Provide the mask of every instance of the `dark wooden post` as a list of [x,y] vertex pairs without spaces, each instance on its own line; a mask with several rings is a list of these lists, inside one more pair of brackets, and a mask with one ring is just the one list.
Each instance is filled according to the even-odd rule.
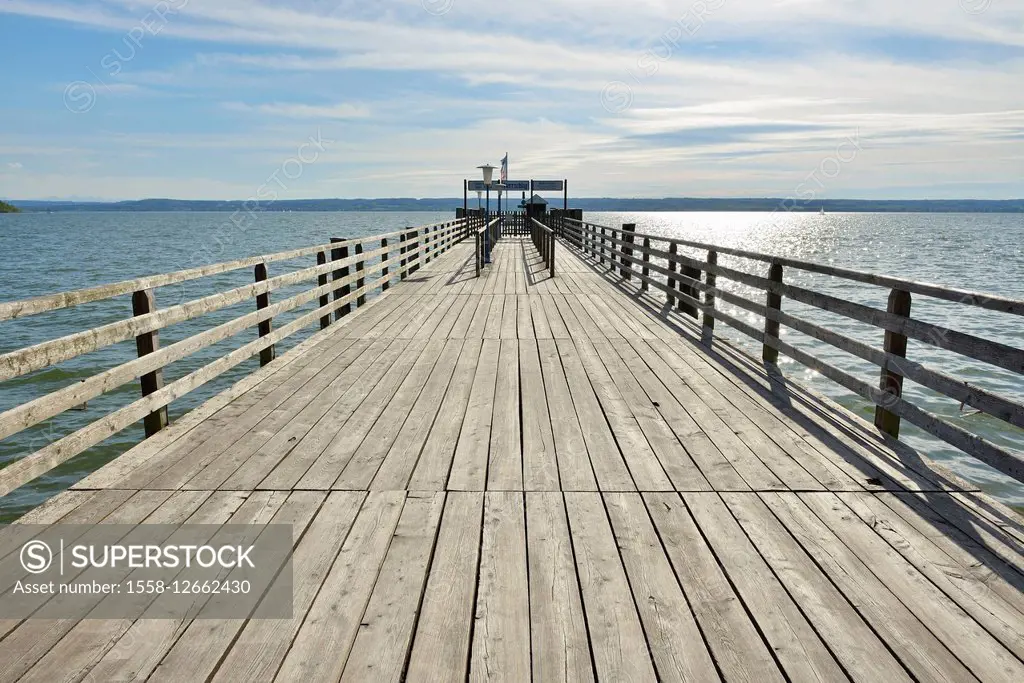
[[[272,345],[260,351],[260,363],[261,367],[266,365],[276,358],[275,347],[276,346]],[[256,265],[254,270],[255,282],[265,282],[268,278],[268,271],[265,263],[261,263]],[[258,323],[258,336],[261,338],[270,334],[272,330],[272,319],[268,319]],[[258,311],[267,308],[270,304],[270,292],[256,295],[256,306]]]
[[[669,276],[666,283],[668,288],[667,299],[670,308],[675,305],[676,299],[673,293],[676,287],[676,278]],[[677,266],[676,261],[670,256],[668,266],[669,270],[674,274],[676,272]],[[678,245],[674,242],[670,242],[669,253],[674,257],[678,252]]]
[[615,241],[618,237],[618,231],[611,227],[609,237],[610,237],[608,245],[609,251],[609,271],[614,272],[616,259],[613,255],[616,250]]
[[[778,349],[769,346],[767,342],[769,338],[779,339],[780,324],[778,320],[773,320],[766,316],[764,332],[765,338],[762,357],[764,362],[773,364],[777,363],[779,353]],[[782,300],[782,295],[768,290],[766,301],[767,309],[772,310],[781,310]],[[783,268],[781,264],[773,263],[769,270],[769,280],[774,283],[783,283]]]
[[[890,397],[892,402],[901,397],[904,377],[893,369],[882,368],[879,388],[883,394],[883,405],[876,405],[875,424],[878,429],[894,438],[898,438],[900,430],[900,417],[883,407]],[[899,289],[892,289],[888,301],[888,312],[905,318],[910,316],[912,299],[910,293]],[[907,339],[905,335],[886,330],[884,338],[884,349],[887,354],[905,358],[907,350]]]
[[[381,292],[386,291],[390,288],[389,267],[385,265],[382,268],[380,276],[382,284],[381,287]],[[387,238],[381,238],[381,249],[387,250],[388,244]],[[385,251],[381,256],[382,262],[387,262],[389,258],[389,251]]]
[[475,265],[476,277],[480,277],[481,263],[481,242],[479,232],[476,232],[474,237],[475,241]]
[[[336,261],[343,258],[343,252],[342,248],[331,248],[331,260]],[[339,281],[347,272],[347,268],[332,271],[332,281]],[[333,291],[333,298],[336,302],[343,297],[343,290],[336,287]],[[343,315],[340,309],[335,309],[334,318],[337,322]],[[341,238],[331,238],[331,242],[334,243],[345,241]],[[347,255],[347,249],[345,249],[345,255]]]
[[[336,320],[350,313],[352,309],[351,303],[349,302],[342,305],[340,309],[336,312]],[[340,290],[336,290],[335,299],[349,295],[352,289],[350,284],[345,284],[341,286]],[[350,267],[346,265],[342,267],[339,271],[335,271],[338,278],[337,273],[341,273],[339,279],[348,277],[350,273]],[[346,259],[349,257],[349,248],[345,246],[340,248],[340,259]]]
[[[320,324],[321,330],[329,326],[332,320],[329,313],[320,317]],[[322,272],[318,277],[318,287],[322,287],[328,284],[329,277],[327,272]],[[330,303],[330,294],[326,293],[319,296],[319,307],[322,308],[326,306]],[[327,256],[325,252],[317,252],[317,266],[324,266],[327,262]]]
[[[688,303],[680,296],[678,303],[678,310],[696,319],[698,316],[698,309],[694,306]],[[699,298],[698,290],[694,284],[686,284],[681,279],[679,289],[681,293],[686,294],[696,300]],[[681,265],[680,270],[681,274],[686,276],[696,281],[701,278],[701,272],[699,268]]]
[[[706,276],[706,284],[708,288],[705,290],[704,301],[706,309],[703,314],[703,328],[705,333],[710,337],[713,333],[715,323],[714,312],[716,298],[713,290],[716,286],[716,273],[712,272],[708,270]],[[708,251],[707,262],[709,268],[717,265],[718,255],[716,251]]]
[[604,227],[601,227],[600,232],[601,237],[600,238],[599,261],[600,264],[603,264],[604,260],[605,229]]
[[406,242],[406,234],[403,230],[400,234],[399,240],[400,242],[400,252],[401,256],[400,263],[400,280],[406,279],[407,275],[406,267],[407,263],[407,260],[405,256],[407,249],[405,242]]
[[555,235],[553,231],[549,236],[550,240],[548,248],[549,270],[549,276],[554,279],[555,275]]
[[[631,259],[626,257],[633,257],[633,250],[632,246],[626,246],[624,243],[621,247],[622,256],[621,260],[620,275],[626,279],[631,281],[632,272],[633,268]],[[636,224],[626,224],[622,225],[622,240],[632,245],[635,239],[635,232]]]
[[409,248],[411,255],[408,259],[411,265],[409,270],[410,274],[414,273],[419,269],[420,257],[420,249],[419,228],[412,230],[412,236],[414,240]]
[[[436,248],[436,243],[431,238],[431,228],[424,228],[424,258],[425,256],[424,264],[429,264],[432,250]],[[435,228],[434,237],[435,241],[437,233]]]
[[643,242],[643,249],[642,260],[644,264],[642,267],[642,274],[641,291],[649,291],[648,277],[649,279],[649,269],[648,264],[650,260],[649,249],[650,251],[650,240],[648,237],[644,237]]
[[[362,276],[364,268],[364,261],[357,261],[355,269],[357,274],[360,276],[357,280],[356,285],[356,290],[361,289],[365,284],[365,278]],[[365,293],[357,295],[357,307],[365,305],[366,301]],[[359,255],[363,253],[363,247],[362,243],[357,243],[355,246],[355,254]]]
[[[155,312],[156,308],[153,290],[140,290],[133,293],[132,302],[134,316],[140,316]],[[169,424],[167,407],[164,406],[149,414],[144,419],[145,434],[147,438],[159,432]],[[162,388],[164,383],[162,369],[158,369],[140,376],[141,393],[144,398]],[[137,355],[141,357],[157,351],[159,347],[159,332],[155,330],[136,336]]]

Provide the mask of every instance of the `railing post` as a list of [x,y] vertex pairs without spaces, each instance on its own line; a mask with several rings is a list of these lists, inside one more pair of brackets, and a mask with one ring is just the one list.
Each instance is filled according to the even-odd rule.
[[551,278],[555,278],[555,233],[552,231],[549,237],[550,240],[548,253],[549,257],[549,274]]
[[[390,286],[389,267],[385,265],[382,268],[380,276],[382,282],[381,289],[382,292],[388,290]],[[387,250],[388,244],[387,238],[381,238],[381,250]],[[389,258],[389,251],[385,251],[381,256],[382,262],[387,262]]]
[[476,277],[480,277],[482,253],[481,252],[481,241],[479,232],[476,232],[474,237],[475,241],[475,255]]
[[[329,278],[327,271],[317,276],[318,287],[322,287],[328,284]],[[320,317],[320,325],[321,331],[330,325],[331,320],[330,313]],[[326,306],[330,303],[330,293],[324,293],[319,298],[319,307],[322,308]],[[327,262],[327,257],[325,252],[317,252],[317,266],[324,266]]]
[[[904,377],[893,369],[882,367],[879,389],[883,394],[883,405],[876,405],[875,424],[878,429],[894,438],[898,438],[900,430],[900,417],[883,407],[887,399],[896,400],[902,396]],[[891,314],[907,318],[910,314],[912,301],[910,292],[894,288],[890,293],[887,310]],[[884,352],[905,359],[907,348],[907,336],[886,330],[884,338]]]
[[[260,365],[262,367],[273,361],[276,356],[275,347],[276,346],[272,345],[260,351]],[[267,281],[268,277],[268,270],[265,263],[260,263],[255,266],[254,273],[255,283]],[[258,336],[261,338],[270,334],[272,330],[272,319],[268,319],[258,323]],[[257,311],[267,308],[270,304],[270,292],[256,295],[256,303]]]
[[[777,364],[779,353],[778,349],[769,346],[767,342],[769,338],[779,339],[780,323],[766,316],[764,329],[765,341],[762,356],[764,363]],[[766,300],[768,310],[781,310],[782,300],[781,294],[768,290]],[[781,284],[783,280],[783,268],[781,264],[774,263],[770,266],[768,278],[771,282]]]
[[613,255],[616,250],[615,245],[615,241],[619,236],[618,232],[615,228],[610,228],[610,237],[608,245],[609,257],[608,259],[609,271],[614,273],[616,259]]
[[[350,313],[352,309],[351,303],[349,302],[342,305],[336,315],[336,320]],[[338,291],[342,297],[349,295],[352,289],[350,285],[346,283],[340,289],[336,291],[336,299]],[[341,274],[341,278],[346,278],[350,275],[350,270],[349,266],[344,266],[337,272]],[[346,259],[349,257],[349,248],[345,246],[340,248],[340,259]]]
[[419,228],[415,228],[412,233],[414,241],[410,247],[412,254],[409,259],[412,264],[410,268],[410,274],[417,272],[419,269],[422,261],[420,234]]
[[[155,312],[156,308],[154,295],[152,290],[140,290],[133,293],[132,302],[134,316],[140,316]],[[157,433],[168,425],[168,418],[167,407],[165,406],[149,414],[144,419],[145,434],[147,438]],[[163,388],[163,377],[162,368],[140,376],[141,391],[143,398]],[[141,357],[157,351],[159,347],[159,336],[158,331],[154,331],[141,334],[136,337],[137,355]]]
[[402,231],[399,238],[400,244],[400,248],[399,250],[401,255],[400,264],[400,280],[406,279],[407,275],[406,267],[407,263],[407,259],[405,256],[407,249],[406,244],[406,233]]
[[708,341],[713,333],[715,323],[714,312],[716,298],[714,292],[717,278],[715,273],[710,270],[711,267],[717,266],[718,255],[716,251],[709,250],[707,258],[707,262],[709,269],[706,274],[706,282],[707,288],[704,295],[705,310],[703,314],[703,329]]
[[648,237],[644,237],[643,242],[643,249],[642,260],[644,264],[642,267],[642,274],[641,291],[649,291],[649,286],[648,282],[649,276],[649,268],[648,264],[650,260],[649,249],[650,251],[650,240]]
[[604,262],[605,230],[605,227],[602,226],[600,230],[600,247],[598,255],[599,255],[599,264],[603,264]]
[[[359,276],[356,283],[356,289],[358,290],[365,286],[365,278],[363,277],[364,261],[357,261],[355,268],[356,272]],[[365,305],[366,299],[365,293],[357,295],[357,307]],[[357,243],[355,246],[355,254],[359,255],[363,253],[363,247],[362,243]]]
[[[699,268],[687,266],[680,264],[680,274],[699,282],[701,276],[701,272]],[[680,296],[678,303],[678,310],[687,314],[696,319],[698,316],[698,309],[694,306],[688,303]],[[691,284],[686,284],[681,279],[679,288],[680,292],[688,295],[695,300],[699,300],[699,293],[697,287]]]
[[434,246],[430,238],[431,230],[429,227],[424,229],[424,258],[425,256],[424,264],[429,264],[431,257],[431,251]]
[[[633,268],[632,261],[629,257],[633,257],[633,250],[632,246],[627,247],[624,243],[621,247],[622,258],[621,258],[620,275],[627,280],[631,280]],[[622,225],[622,238],[624,242],[634,243],[636,225],[627,223]]]
[[[343,248],[332,248],[331,253],[331,260],[336,261],[343,258]],[[340,280],[347,272],[347,268],[340,270],[337,269],[331,272],[332,281]],[[333,290],[333,298],[335,302],[343,297],[343,289],[337,288]],[[335,321],[340,320],[343,314],[340,309],[335,309],[334,316]],[[343,241],[341,238],[331,238],[331,242],[335,243]],[[347,255],[347,249],[344,249],[345,254]]]
[[[672,276],[668,276],[666,282],[668,290],[667,297],[669,309],[675,305],[676,299],[673,293],[676,287],[676,279]],[[674,274],[677,269],[677,265],[675,259],[668,258],[668,269]],[[670,242],[669,253],[673,256],[677,255],[678,251],[678,245],[674,242]]]

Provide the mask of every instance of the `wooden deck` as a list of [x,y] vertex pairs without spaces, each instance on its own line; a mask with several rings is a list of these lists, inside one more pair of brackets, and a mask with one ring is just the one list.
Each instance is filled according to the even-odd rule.
[[1024,681],[1024,528],[1019,519],[843,409],[797,386],[774,381],[752,359],[717,341],[712,350],[698,344],[699,329],[652,299],[620,286],[559,243],[556,278],[549,278],[531,243],[511,238],[496,245],[493,264],[475,279],[472,246],[460,244],[364,308],[309,340],[28,515],[22,522],[286,522],[295,524],[294,616],[291,620],[155,621],[106,620],[1,622],[0,680],[351,681],[706,680]]

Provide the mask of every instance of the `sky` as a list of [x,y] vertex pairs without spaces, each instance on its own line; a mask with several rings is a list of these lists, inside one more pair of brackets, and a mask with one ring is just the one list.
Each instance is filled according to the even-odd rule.
[[15,199],[76,198],[288,199],[330,197],[455,197],[480,164],[497,162],[508,151],[511,179],[569,179],[571,195],[628,197],[961,198],[1024,198],[1024,0],[521,0],[505,3],[452,0],[0,0],[0,197]]

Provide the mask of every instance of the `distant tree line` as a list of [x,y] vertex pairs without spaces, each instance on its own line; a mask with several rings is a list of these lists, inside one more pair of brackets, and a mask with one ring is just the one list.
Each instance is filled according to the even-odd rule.
[[0,213],[19,213],[21,209],[11,204],[7,203],[3,201],[0,201]]

